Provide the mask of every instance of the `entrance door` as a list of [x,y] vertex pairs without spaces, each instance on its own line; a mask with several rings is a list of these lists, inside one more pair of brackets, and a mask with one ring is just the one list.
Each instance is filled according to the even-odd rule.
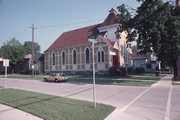
[[113,60],[113,66],[115,67],[119,67],[118,56],[116,55],[114,55],[112,56]]

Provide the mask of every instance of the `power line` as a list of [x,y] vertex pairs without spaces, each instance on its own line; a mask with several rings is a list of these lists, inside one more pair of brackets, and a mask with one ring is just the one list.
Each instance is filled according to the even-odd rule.
[[47,27],[45,28],[52,27],[65,27],[73,25],[85,24],[86,23],[91,23],[98,20],[103,20],[101,19],[93,19],[95,20],[90,20],[86,21],[76,22],[67,24],[63,24],[51,25],[41,25],[36,27],[44,28]]

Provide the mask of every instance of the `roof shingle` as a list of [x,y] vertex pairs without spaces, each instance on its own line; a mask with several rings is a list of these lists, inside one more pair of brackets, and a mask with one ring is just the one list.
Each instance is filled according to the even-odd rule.
[[[47,50],[51,50],[57,48],[62,48],[71,46],[80,45],[89,44],[90,42],[88,40],[88,36],[92,35],[93,34],[97,34],[95,35],[99,34],[98,30],[97,28],[110,25],[115,24],[116,24],[116,23],[115,19],[116,20],[118,15],[117,14],[117,13],[113,11],[113,12],[110,13],[103,23],[98,24],[82,28],[66,32],[65,32],[55,41],[54,42]],[[102,40],[106,40],[109,44],[113,44],[114,43],[109,43],[111,42],[105,39]]]

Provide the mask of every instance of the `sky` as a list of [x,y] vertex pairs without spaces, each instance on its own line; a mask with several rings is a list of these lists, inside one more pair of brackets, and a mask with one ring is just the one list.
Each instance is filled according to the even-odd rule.
[[68,31],[95,24],[102,23],[105,19],[109,13],[109,9],[113,8],[117,10],[116,8],[123,3],[131,7],[135,8],[141,5],[135,0],[0,0],[0,47],[6,42],[14,37],[18,40],[23,44],[26,41],[32,41],[32,32],[31,27],[33,23],[36,29],[35,30],[35,40],[41,47],[41,52],[44,52],[62,33]]

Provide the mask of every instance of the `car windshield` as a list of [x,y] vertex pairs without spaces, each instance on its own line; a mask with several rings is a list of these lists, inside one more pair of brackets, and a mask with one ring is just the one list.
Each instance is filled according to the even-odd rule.
[[60,73],[60,76],[66,76],[66,74],[64,73]]

